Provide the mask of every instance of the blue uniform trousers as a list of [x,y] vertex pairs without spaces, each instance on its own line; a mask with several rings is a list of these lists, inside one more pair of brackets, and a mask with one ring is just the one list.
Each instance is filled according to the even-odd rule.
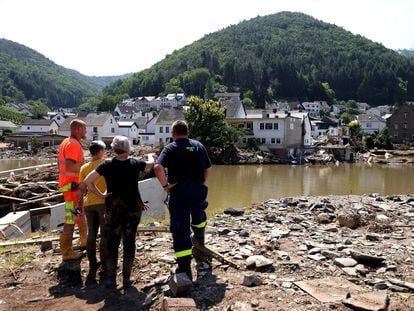
[[170,229],[173,239],[173,248],[177,258],[188,256],[191,256],[192,252],[191,230],[191,226],[197,228],[204,228],[206,224],[206,219],[207,219],[205,211],[207,204],[206,197],[207,199],[208,188],[203,183],[187,181],[185,182],[180,182],[171,189],[169,201],[170,223]]

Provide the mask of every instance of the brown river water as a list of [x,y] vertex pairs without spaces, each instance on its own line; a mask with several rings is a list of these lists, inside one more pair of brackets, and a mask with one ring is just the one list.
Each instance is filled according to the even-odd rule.
[[[229,207],[249,207],[254,203],[259,203],[270,198],[279,198],[295,196],[337,195],[378,193],[382,195],[395,194],[414,194],[414,165],[396,165],[340,164],[338,165],[325,165],[321,166],[313,165],[245,165],[223,166],[215,165],[207,184],[209,188],[208,202],[209,200],[208,214],[214,214],[220,212]],[[45,161],[31,160],[0,160],[0,171],[46,163]]]

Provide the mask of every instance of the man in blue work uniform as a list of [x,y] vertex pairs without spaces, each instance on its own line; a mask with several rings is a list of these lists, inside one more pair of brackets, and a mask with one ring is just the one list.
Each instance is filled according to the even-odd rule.
[[[176,257],[178,266],[177,273],[184,272],[192,279],[191,267],[192,251],[191,228],[194,233],[193,242],[204,247],[206,219],[207,220],[205,209],[208,203],[206,201],[208,189],[205,182],[211,171],[211,162],[204,146],[197,140],[189,139],[188,134],[188,126],[185,121],[179,120],[173,123],[172,130],[172,134],[173,142],[167,145],[163,150],[154,167],[155,174],[165,191],[169,194],[170,229],[173,239],[173,247]],[[165,172],[165,168],[168,168],[168,180]]]

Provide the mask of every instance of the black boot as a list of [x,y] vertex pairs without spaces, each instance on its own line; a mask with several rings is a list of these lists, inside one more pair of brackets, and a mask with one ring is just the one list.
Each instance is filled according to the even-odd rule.
[[106,269],[107,273],[106,274],[105,287],[111,291],[116,291],[116,276],[117,262],[115,258],[114,258],[111,257],[106,260]]
[[205,247],[205,227],[202,228],[192,227],[194,234],[192,240],[193,246],[192,253],[195,259],[198,263],[201,262],[206,262],[210,264],[211,264],[211,257],[206,254],[198,249],[197,246]]
[[190,280],[192,281],[191,259],[192,258],[191,255],[186,256],[177,258],[177,261],[178,267],[176,270],[176,274],[181,273],[186,273]]
[[96,279],[96,274],[98,269],[100,265],[99,263],[92,263],[94,264],[90,264],[90,266],[88,274],[86,279],[85,286],[92,286],[97,284]]
[[125,258],[124,257],[123,266],[123,272],[122,270],[123,278],[123,287],[125,288],[129,287],[133,284],[133,280],[131,280],[131,273],[133,265],[133,258],[132,260]]

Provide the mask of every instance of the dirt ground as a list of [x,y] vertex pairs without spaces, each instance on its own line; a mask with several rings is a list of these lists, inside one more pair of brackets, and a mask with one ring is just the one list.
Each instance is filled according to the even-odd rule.
[[[211,270],[206,266],[199,268],[193,267],[193,273],[196,279],[193,290],[185,295],[194,299],[199,310],[351,310],[340,302],[322,303],[295,285],[296,281],[320,279],[328,276],[337,277],[350,281],[365,291],[378,289],[373,284],[379,284],[381,279],[388,289],[389,306],[387,310],[414,310],[414,293],[406,288],[394,288],[386,281],[391,277],[414,283],[414,272],[412,268],[414,257],[413,228],[414,213],[411,197],[388,198],[348,196],[344,197],[293,198],[264,203],[240,216],[218,215],[209,220],[209,227],[206,245],[241,266],[238,270],[213,258]],[[115,294],[107,291],[102,283],[88,288],[83,283],[77,286],[62,284],[58,277],[58,269],[61,262],[57,242],[52,243],[54,248],[43,253],[37,245],[0,248],[0,310],[161,310],[163,298],[172,294],[165,281],[174,265],[174,254],[171,248],[171,237],[169,232],[145,232],[137,237],[136,259],[133,273],[135,280],[134,286],[125,290],[120,286]],[[386,257],[385,265],[380,267],[367,267],[367,272],[350,276],[328,258],[317,260],[309,260],[309,254],[318,254],[317,248],[333,250],[343,256],[347,254],[347,246]],[[321,218],[322,209],[337,207],[345,202],[362,204],[357,209],[367,218],[361,220],[360,226],[355,229],[340,227],[334,217],[329,224],[316,221]],[[271,260],[273,264],[261,270],[246,267],[246,258],[250,256],[249,249],[255,255],[263,255]],[[376,210],[374,214],[389,217],[387,224],[379,223],[365,212],[382,206],[386,209],[380,212]],[[242,282],[245,276],[256,276],[261,282],[255,286],[248,286]],[[88,270],[88,260],[84,258],[80,262],[81,276],[84,283]],[[268,236],[283,232],[290,229],[273,240]],[[122,277],[118,275],[118,284],[122,284]],[[404,229],[391,228],[389,223]],[[154,286],[154,280],[159,280],[158,285]]]

